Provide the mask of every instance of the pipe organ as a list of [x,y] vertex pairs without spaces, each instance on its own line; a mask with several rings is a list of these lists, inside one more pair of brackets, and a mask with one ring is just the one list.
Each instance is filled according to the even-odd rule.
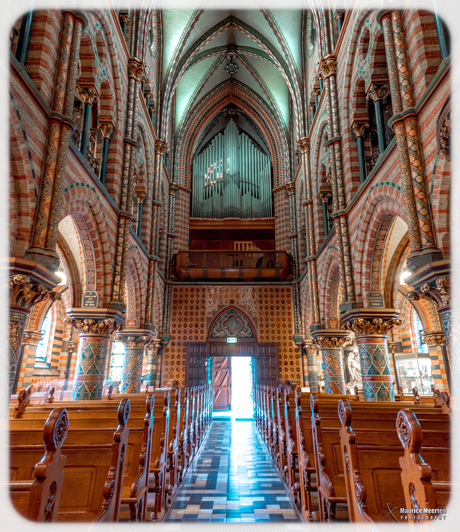
[[271,166],[269,157],[259,149],[245,133],[240,133],[235,123],[232,119],[227,125],[223,133],[217,134],[206,149],[193,158],[193,174],[192,217],[213,218],[223,218],[228,217],[251,218],[272,217],[272,207]]

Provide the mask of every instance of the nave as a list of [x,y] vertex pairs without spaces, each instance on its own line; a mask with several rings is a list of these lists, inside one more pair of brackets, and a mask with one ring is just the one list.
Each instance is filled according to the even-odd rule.
[[214,419],[202,451],[165,519],[166,523],[256,523],[293,523],[301,521],[290,501],[285,489],[257,432],[254,421],[242,421],[228,418],[224,420]]

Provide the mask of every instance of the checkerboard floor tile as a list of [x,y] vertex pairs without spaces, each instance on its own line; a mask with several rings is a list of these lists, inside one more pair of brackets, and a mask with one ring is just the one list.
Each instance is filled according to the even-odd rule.
[[274,468],[270,459],[259,438],[253,421],[223,421],[213,420],[209,436],[199,457],[179,492],[171,509],[166,518],[166,523],[203,522],[233,522],[244,523],[257,522],[298,523],[299,519]]

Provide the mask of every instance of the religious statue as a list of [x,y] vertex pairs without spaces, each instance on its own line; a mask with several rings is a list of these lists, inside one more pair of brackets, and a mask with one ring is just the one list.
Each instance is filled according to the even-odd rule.
[[350,377],[350,381],[347,385],[352,388],[356,385],[362,388],[362,379],[360,363],[359,357],[359,353],[357,349],[352,350],[347,357],[347,364],[349,372]]

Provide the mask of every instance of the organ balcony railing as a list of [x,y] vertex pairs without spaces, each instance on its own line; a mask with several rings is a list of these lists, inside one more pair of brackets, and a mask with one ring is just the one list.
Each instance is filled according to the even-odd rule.
[[225,281],[267,281],[286,280],[292,275],[292,257],[285,251],[235,251],[227,250],[223,251],[205,250],[187,251],[178,251],[175,257],[175,274],[179,280],[184,281],[206,280]]

